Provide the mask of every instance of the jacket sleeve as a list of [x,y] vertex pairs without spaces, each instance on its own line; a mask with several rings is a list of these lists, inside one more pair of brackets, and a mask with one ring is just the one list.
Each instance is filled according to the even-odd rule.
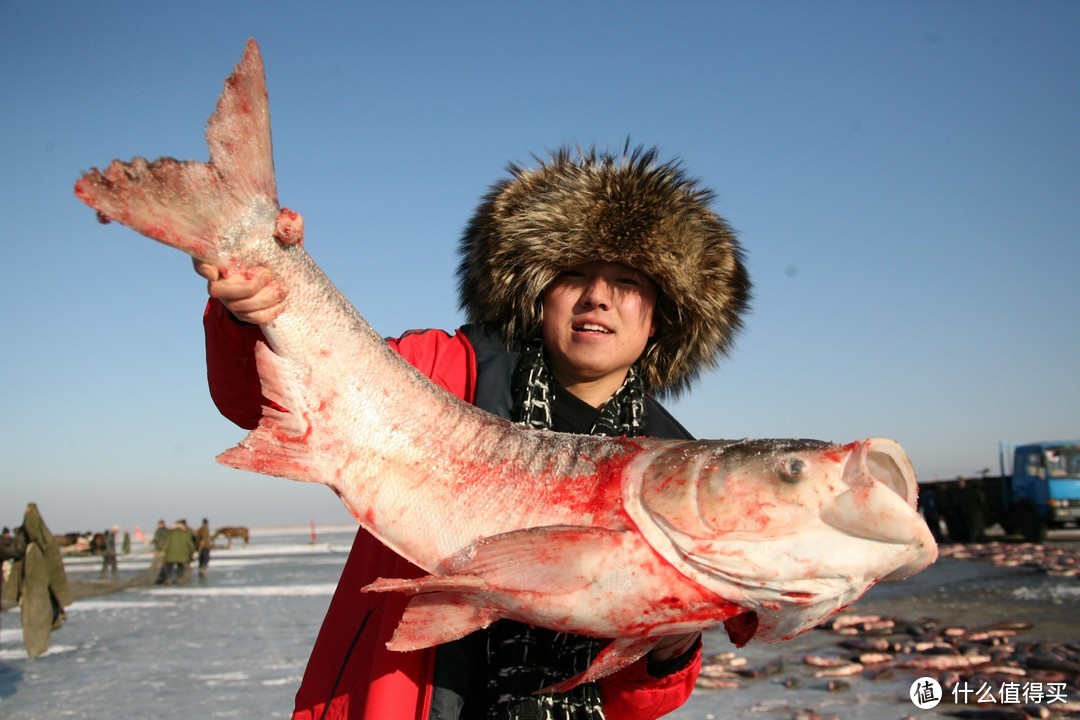
[[210,394],[216,406],[223,416],[239,426],[250,430],[257,426],[262,414],[262,406],[270,403],[262,395],[260,382],[255,364],[255,347],[258,341],[266,341],[259,326],[239,322],[218,300],[210,299],[205,309],[203,322],[206,344],[207,375]]
[[[273,404],[263,396],[255,362],[255,345],[266,338],[259,327],[236,320],[220,301],[210,299],[204,312],[204,325],[208,384],[212,399],[223,416],[244,429],[254,429],[262,416],[262,406]],[[473,402],[475,395],[476,364],[474,352],[467,338],[460,331],[452,335],[439,329],[408,332],[387,342],[407,361],[443,388],[467,402]]]
[[395,339],[387,339],[388,344],[400,354],[406,361],[441,387],[470,404],[474,402],[477,371],[475,353],[469,341],[463,333],[457,332],[452,335],[440,330],[412,330]]
[[702,664],[702,647],[700,639],[694,646],[690,659],[682,668],[661,677],[656,677],[649,673],[647,659],[643,658],[624,669],[598,680],[605,716],[622,720],[653,720],[672,712],[686,702],[694,688]]

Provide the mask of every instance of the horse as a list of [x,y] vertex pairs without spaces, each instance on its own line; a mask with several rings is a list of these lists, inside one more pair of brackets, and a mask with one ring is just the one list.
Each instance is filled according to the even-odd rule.
[[247,527],[239,526],[233,527],[222,527],[217,530],[212,537],[212,544],[220,536],[224,536],[228,542],[227,548],[231,548],[233,539],[238,538],[242,539],[244,547],[247,547],[249,542],[249,532]]
[[81,537],[81,533],[72,532],[53,536],[58,547],[65,547],[75,545]]

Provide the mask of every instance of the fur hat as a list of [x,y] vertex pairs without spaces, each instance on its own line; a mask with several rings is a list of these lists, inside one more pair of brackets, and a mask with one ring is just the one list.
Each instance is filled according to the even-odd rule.
[[635,148],[631,153],[628,144],[620,155],[559,149],[532,169],[511,163],[508,177],[493,185],[469,223],[460,242],[459,301],[471,321],[497,324],[510,342],[529,338],[538,331],[541,319],[540,293],[567,267],[594,260],[616,261],[648,274],[658,284],[657,331],[639,362],[647,390],[675,396],[685,390],[702,371],[713,366],[728,352],[749,303],[751,287],[738,241],[726,222],[709,208],[713,193],[686,176],[678,161],[658,163],[656,149]]

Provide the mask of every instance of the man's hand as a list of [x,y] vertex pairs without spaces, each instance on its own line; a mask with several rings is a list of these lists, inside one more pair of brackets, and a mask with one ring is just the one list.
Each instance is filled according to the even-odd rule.
[[[280,315],[285,308],[285,292],[266,268],[258,268],[251,272],[230,271],[193,258],[195,272],[208,280],[208,294],[221,301],[230,312],[241,322],[259,325],[265,325]],[[303,244],[303,217],[287,208],[281,208],[276,222],[275,237],[285,245]]]
[[263,326],[276,318],[284,310],[286,293],[265,268],[258,268],[250,273],[229,272],[208,263],[193,259],[195,272],[208,280],[208,292],[210,296],[221,301],[230,312],[240,321]]

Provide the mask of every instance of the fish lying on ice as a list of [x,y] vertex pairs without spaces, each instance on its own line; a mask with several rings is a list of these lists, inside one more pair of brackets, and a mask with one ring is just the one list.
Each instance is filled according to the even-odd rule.
[[910,461],[897,443],[879,438],[843,445],[801,440],[686,441],[577,436],[525,429],[471,407],[437,387],[393,352],[326,277],[300,244],[284,245],[274,235],[301,231],[300,218],[278,205],[271,150],[269,112],[262,60],[256,43],[250,40],[206,128],[210,162],[135,159],[86,172],[74,191],[105,222],[113,220],[233,274],[265,266],[287,291],[287,309],[263,329],[268,342],[255,352],[264,395],[286,411],[266,408],[260,426],[218,460],[235,468],[330,485],[362,526],[431,576],[415,580],[382,579],[367,590],[414,594],[390,646],[403,651],[449,641],[504,617],[554,629],[614,639],[586,671],[554,689],[564,689],[622,667],[648,651],[661,635],[699,630],[723,622],[733,642],[778,641],[807,630],[855,600],[877,580],[909,576],[935,561],[937,545],[915,508],[917,488]]

